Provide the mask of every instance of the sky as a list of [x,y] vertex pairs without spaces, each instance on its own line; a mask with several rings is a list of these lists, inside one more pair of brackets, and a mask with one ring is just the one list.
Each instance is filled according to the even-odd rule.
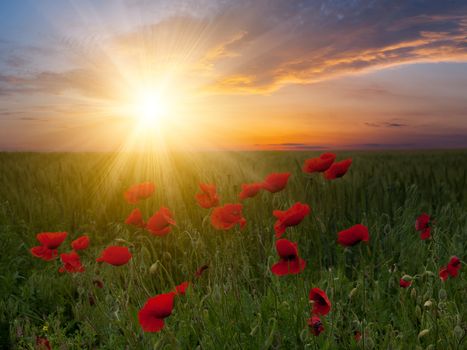
[[467,1],[429,0],[316,0],[312,1],[246,0],[151,1],[139,0],[21,1],[5,0],[0,2],[0,151],[109,151],[167,147],[185,149],[253,150],[406,149],[467,148]]

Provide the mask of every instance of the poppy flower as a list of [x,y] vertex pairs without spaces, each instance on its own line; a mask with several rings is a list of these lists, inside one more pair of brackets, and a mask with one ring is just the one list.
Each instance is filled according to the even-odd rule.
[[195,277],[200,277],[203,273],[204,271],[208,269],[209,266],[208,265],[204,265],[197,269],[197,271],[195,273]]
[[288,180],[291,175],[291,173],[286,172],[288,173],[272,173],[268,175],[265,179],[262,184],[262,188],[272,193],[278,192],[282,190],[286,187]]
[[407,288],[411,286],[412,282],[409,280],[405,280],[404,278],[400,278],[399,284],[401,288]]
[[334,161],[336,157],[336,155],[332,153],[323,153],[318,157],[305,160],[303,167],[303,171],[310,174],[316,172],[323,172],[327,170],[332,164]]
[[317,315],[324,315],[328,314],[331,308],[331,303],[327,296],[325,292],[319,288],[313,288],[310,290],[309,297],[309,301],[313,301],[313,305],[312,314]]
[[222,230],[228,230],[232,228],[238,224],[241,229],[246,225],[246,219],[242,215],[242,204],[225,204],[224,206],[215,208],[211,214],[211,222],[214,228]]
[[332,164],[324,173],[325,178],[328,180],[336,179],[341,177],[345,175],[347,172],[352,163],[352,159],[350,158],[345,160]]
[[172,217],[172,215],[169,209],[165,207],[161,207],[152,217],[150,217],[147,223],[146,228],[152,234],[156,236],[163,236],[171,232],[171,225],[176,225],[175,221]]
[[80,273],[85,271],[85,267],[81,264],[80,257],[75,251],[73,251],[69,253],[63,253],[59,256],[63,264],[63,266],[59,268],[59,272],[61,273],[66,272],[75,273],[80,272]]
[[185,295],[186,293],[187,288],[190,286],[190,282],[188,281],[186,281],[176,286],[172,292],[176,295]]
[[415,230],[418,231],[423,231],[428,228],[430,227],[431,219],[429,215],[425,213],[423,213],[418,217],[417,218],[415,224]]
[[132,211],[126,219],[125,222],[125,224],[143,228],[145,227],[145,225],[142,214],[139,208],[136,208],[132,210]]
[[141,200],[148,198],[153,194],[155,190],[155,186],[153,183],[149,182],[143,182],[145,183],[136,184],[132,186],[126,191],[124,193],[124,197],[128,203],[132,204],[136,204]]
[[322,323],[320,318],[317,316],[311,316],[313,317],[309,318],[307,322],[310,330],[315,336],[319,336],[324,330],[324,327]]
[[208,209],[217,206],[219,203],[219,199],[218,195],[216,191],[216,186],[213,184],[208,184],[200,183],[199,186],[201,190],[201,192],[196,194],[195,197],[199,205],[203,208]]
[[450,260],[446,266],[441,267],[440,272],[439,270],[439,275],[442,280],[445,281],[449,278],[447,277],[452,277],[454,278],[458,276],[459,271],[461,267],[461,263],[460,259],[456,256],[452,256]]
[[52,260],[58,256],[58,252],[57,248],[63,243],[67,236],[67,232],[44,232],[36,235],[36,239],[41,243],[41,246],[37,246],[30,249],[32,255],[46,261]]
[[431,229],[432,228],[428,227],[427,228],[420,232],[420,239],[422,240],[426,240],[430,238],[431,236]]
[[46,338],[36,336],[36,349],[39,350],[52,350],[49,340]]
[[242,184],[241,186],[242,190],[239,195],[240,200],[244,200],[248,198],[251,198],[257,195],[262,188],[262,184],[260,183],[252,183],[250,184]]
[[151,298],[149,298],[143,307],[138,314],[138,319],[140,324],[145,332],[158,332],[163,329],[164,325],[164,318],[170,316],[173,310],[174,304],[174,293],[170,292],[172,293],[160,294]]
[[361,332],[356,330],[354,332],[354,338],[356,342],[359,342],[361,340],[362,336]]
[[119,246],[109,246],[101,252],[101,256],[95,260],[98,262],[105,262],[111,265],[116,266],[120,266],[126,264],[132,257],[132,256],[127,247]]
[[369,241],[369,235],[368,228],[361,224],[357,224],[347,229],[339,232],[338,235],[337,243],[343,246],[352,246],[357,244],[362,241],[367,242]]
[[276,250],[280,258],[279,262],[278,262],[271,267],[271,271],[276,275],[280,276],[290,274],[297,274],[304,270],[306,266],[306,261],[299,257],[298,252],[297,243],[292,242],[286,239],[280,239],[276,241]]
[[281,236],[285,231],[287,227],[295,226],[302,222],[303,219],[309,214],[310,210],[309,205],[298,202],[292,206],[288,209],[284,211],[276,210],[273,211],[273,215],[277,218],[277,220],[274,226],[275,233],[277,238],[281,237]]
[[448,272],[451,277],[457,277],[459,271],[461,267],[461,262],[459,258],[455,256],[452,256],[447,266],[447,268]]
[[76,251],[81,250],[88,248],[90,241],[90,240],[89,236],[85,235],[83,235],[72,241],[71,245],[72,249]]
[[448,271],[447,266],[444,266],[440,268],[439,272],[439,276],[442,281],[446,281],[447,280],[449,276],[449,272]]
[[49,261],[55,259],[58,255],[58,250],[56,249],[50,249],[44,246],[38,246],[31,248],[30,251],[32,255],[45,261]]

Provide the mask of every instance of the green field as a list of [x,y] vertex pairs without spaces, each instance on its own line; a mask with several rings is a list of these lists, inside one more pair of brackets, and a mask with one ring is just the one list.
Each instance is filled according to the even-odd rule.
[[[467,271],[465,266],[467,242],[467,151],[338,152],[338,160],[351,156],[354,161],[348,174],[336,181],[326,181],[320,175],[304,175],[300,169],[304,159],[316,155],[312,152],[214,153],[177,154],[163,156],[100,154],[0,154],[0,337],[3,348],[35,349],[36,336],[47,337],[54,349],[189,349],[345,349],[349,348],[388,349],[467,349]],[[241,183],[260,182],[269,172],[289,171],[293,174],[286,189],[276,194],[265,192],[245,201],[243,211],[248,223],[244,230],[218,231],[211,227],[208,210],[198,207],[194,199],[199,182],[215,183],[222,203],[236,203]],[[278,260],[275,248],[273,209],[285,209],[297,201],[308,203],[313,211],[300,225],[288,229],[284,237],[298,243],[300,254],[308,263],[302,274],[279,277],[272,274],[269,267]],[[69,236],[59,251],[68,251],[71,240],[86,232],[91,238],[91,246],[81,256],[87,271],[81,274],[58,274],[59,261],[45,262],[33,257],[28,249],[38,244],[34,235],[44,231],[68,231]],[[123,224],[132,207],[124,201],[122,192],[131,185],[143,181],[155,181],[156,194],[139,205],[147,218],[161,206],[170,207],[178,224],[168,236],[158,237]],[[149,296],[170,291],[175,285],[193,278],[193,274],[203,263],[210,266],[183,298],[178,298],[172,315],[166,319],[166,327],[159,333],[143,333],[136,315]],[[318,338],[308,331],[307,320],[310,316],[308,293],[313,286],[325,290],[332,303],[331,312],[322,318],[325,330]],[[129,264],[119,267],[97,264],[95,260],[102,248],[112,243],[129,247],[134,256]],[[336,244],[337,232],[359,223],[369,226],[370,242],[345,249]],[[423,212],[431,214],[435,221],[431,241],[421,241],[414,227],[416,217]],[[437,270],[456,254],[463,262],[459,276],[442,283]],[[405,273],[416,277],[408,289],[399,288],[399,280]],[[94,279],[103,280],[104,288],[95,288]],[[357,344],[354,331],[362,332],[363,338]]]

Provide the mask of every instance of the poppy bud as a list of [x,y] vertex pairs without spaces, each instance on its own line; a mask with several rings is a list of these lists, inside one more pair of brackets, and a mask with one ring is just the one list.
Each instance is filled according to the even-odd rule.
[[365,348],[372,349],[376,346],[375,345],[373,339],[370,337],[366,336],[365,339]]
[[431,300],[427,300],[424,304],[424,307],[429,308],[432,306],[432,302]]
[[209,311],[206,309],[204,309],[203,312],[203,316],[206,320],[209,319]]
[[442,289],[439,290],[438,295],[439,299],[442,300],[446,300],[447,298],[447,294],[446,290],[442,288]]
[[158,269],[158,261],[154,263],[150,266],[149,270],[150,274],[156,274]]
[[411,297],[415,299],[417,295],[416,288],[412,288],[411,293]]
[[350,300],[351,299],[352,299],[357,292],[357,287],[353,288],[350,292],[348,296]]
[[430,330],[429,329],[425,329],[421,331],[418,335],[418,339],[420,339],[429,334]]
[[465,331],[458,325],[456,325],[453,331],[455,336],[457,337],[457,339],[461,340],[464,336]]
[[361,324],[359,320],[355,319],[352,322],[352,327],[356,329],[360,329],[361,328]]
[[431,271],[428,270],[424,272],[423,275],[433,277],[436,275]]
[[419,305],[416,305],[415,310],[415,314],[418,319],[421,319],[422,315],[422,313],[421,309]]
[[402,278],[403,280],[408,282],[412,281],[413,278],[409,275],[406,275],[402,276]]

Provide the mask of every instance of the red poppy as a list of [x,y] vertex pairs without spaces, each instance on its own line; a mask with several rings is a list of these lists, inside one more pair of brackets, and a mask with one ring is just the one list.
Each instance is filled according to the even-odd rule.
[[165,207],[161,207],[152,217],[150,217],[147,223],[146,228],[148,230],[155,236],[163,236],[167,234],[171,231],[171,225],[176,225],[176,223],[172,216],[172,215],[169,209]]
[[448,263],[447,268],[448,272],[451,277],[457,277],[458,274],[461,267],[461,263],[460,259],[456,256],[453,256]]
[[30,249],[32,255],[46,261],[52,260],[58,256],[58,252],[57,248],[63,243],[67,236],[67,232],[44,232],[36,235],[36,239],[41,243],[41,246],[37,246]]
[[331,303],[327,296],[325,292],[319,288],[313,288],[310,290],[309,297],[309,301],[313,301],[313,305],[312,314],[317,315],[324,315],[328,314],[331,308]]
[[132,204],[136,204],[141,200],[148,198],[153,194],[155,190],[155,186],[153,183],[149,182],[143,182],[145,183],[136,184],[132,186],[124,193],[124,197],[128,203]]
[[36,235],[37,240],[41,243],[41,245],[46,247],[50,249],[57,249],[63,242],[66,238],[67,236],[67,232],[43,232],[45,233],[40,233]]
[[252,183],[250,184],[242,184],[241,186],[242,190],[240,194],[239,195],[240,200],[242,200],[256,196],[260,190],[261,190],[263,185],[260,183]]
[[343,246],[352,246],[357,244],[362,241],[367,242],[369,241],[369,235],[368,228],[361,224],[357,224],[347,229],[339,232],[338,235],[337,243]]
[[329,180],[336,179],[341,177],[345,175],[347,172],[352,163],[352,159],[350,158],[345,160],[332,164],[324,173],[325,178]]
[[59,272],[61,273],[66,272],[75,273],[80,272],[84,272],[85,270],[84,266],[81,264],[80,257],[75,251],[73,251],[69,253],[62,253],[60,256],[63,266],[59,268]]
[[41,259],[45,261],[49,261],[55,259],[58,255],[58,250],[56,249],[50,249],[44,246],[37,246],[32,248],[31,247],[30,251],[32,255]]
[[336,157],[336,155],[332,153],[324,153],[319,156],[319,157],[307,159],[304,164],[303,167],[303,171],[306,173],[323,172],[327,170],[332,164],[334,161]]
[[418,217],[417,218],[415,223],[415,227],[416,231],[423,231],[428,228],[430,227],[431,219],[429,215],[425,213],[423,213]]
[[454,278],[458,276],[459,271],[461,267],[461,263],[460,259],[456,256],[452,256],[450,260],[447,265],[440,268],[439,272],[439,276],[443,281],[447,281],[448,277],[452,277]]
[[447,280],[449,276],[449,272],[448,271],[447,266],[444,266],[440,268],[439,272],[439,276],[442,281],[446,281]]
[[158,332],[163,329],[164,325],[164,318],[170,316],[173,310],[174,304],[174,293],[170,292],[172,293],[160,294],[151,298],[149,298],[141,310],[139,311],[138,316],[139,322],[145,332]]
[[361,340],[362,336],[361,332],[356,330],[354,332],[354,338],[356,342],[359,342]]
[[47,338],[36,336],[36,350],[50,350],[52,349],[49,341]]
[[408,280],[406,280],[402,278],[400,278],[399,284],[401,288],[407,288],[411,286],[412,282]]
[[284,211],[276,210],[273,211],[273,215],[277,218],[277,220],[274,226],[275,233],[277,238],[281,237],[281,236],[285,231],[287,227],[295,226],[302,222],[303,219],[309,214],[310,210],[309,205],[298,202],[292,206],[288,209]]
[[101,256],[95,260],[98,262],[105,262],[111,265],[116,266],[120,266],[126,264],[132,257],[132,256],[127,247],[119,246],[109,246],[101,252]]
[[282,190],[286,187],[288,180],[291,175],[291,173],[286,172],[288,173],[272,173],[268,175],[265,179],[262,184],[262,188],[272,193],[278,192]]
[[310,330],[315,336],[319,336],[324,330],[324,327],[322,323],[320,318],[317,316],[311,316],[313,317],[309,318],[307,322]]
[[201,192],[196,194],[195,197],[199,205],[203,208],[208,209],[217,206],[219,203],[219,199],[218,195],[216,191],[216,186],[213,184],[208,184],[200,183],[199,186],[201,190]]
[[432,228],[428,227],[427,228],[420,232],[420,236],[421,240],[426,240],[431,238],[431,229]]
[[274,264],[271,268],[272,273],[279,276],[290,274],[297,274],[304,270],[306,266],[306,261],[299,257],[298,252],[297,243],[292,242],[286,239],[280,239],[276,241],[276,249],[280,259],[278,263]]
[[145,227],[145,225],[142,214],[139,208],[136,208],[132,210],[132,211],[129,215],[125,221],[125,224],[143,228]]
[[224,206],[215,208],[211,214],[211,222],[214,228],[222,230],[228,230],[232,228],[238,224],[241,229],[246,225],[246,219],[242,215],[242,204],[225,204]]
[[186,281],[176,286],[172,292],[176,295],[185,295],[186,293],[187,288],[190,286],[190,282],[188,281]]
[[195,277],[200,277],[203,273],[204,271],[208,269],[209,266],[208,265],[204,265],[197,269],[197,271],[195,273]]
[[79,250],[83,250],[88,248],[90,241],[90,240],[89,236],[85,235],[83,235],[72,241],[71,245],[72,249],[76,251]]

